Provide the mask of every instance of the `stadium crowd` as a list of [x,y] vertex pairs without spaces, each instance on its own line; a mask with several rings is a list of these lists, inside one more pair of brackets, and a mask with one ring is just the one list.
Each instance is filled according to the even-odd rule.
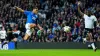
[[[39,23],[43,28],[44,29],[43,32],[42,32],[36,28],[31,37],[28,41],[31,42],[82,42],[82,38],[84,37],[84,21],[83,17],[80,16],[80,14],[78,14],[76,0],[0,0],[0,20],[3,24],[3,25],[7,32],[7,38],[8,40],[13,37],[15,37],[19,40],[17,41],[20,42],[24,40],[22,39],[25,34],[25,30],[26,16],[22,13],[21,13],[16,10],[12,9],[12,6],[15,5],[25,10],[32,10],[33,5],[34,6],[38,6],[39,10],[39,15],[43,16],[41,17],[39,17]],[[97,28],[94,29],[94,34],[93,32],[95,40],[96,41],[100,41],[100,3],[99,5],[100,1],[98,0],[81,0],[82,2],[82,6],[81,8],[82,12],[87,13],[87,9],[91,9],[93,12],[93,14],[97,17],[98,25],[97,23]],[[71,31],[67,33],[63,31],[63,29],[62,28],[66,25],[71,27]],[[8,7],[9,4],[10,4],[12,5]],[[13,32],[8,32],[11,31]]]

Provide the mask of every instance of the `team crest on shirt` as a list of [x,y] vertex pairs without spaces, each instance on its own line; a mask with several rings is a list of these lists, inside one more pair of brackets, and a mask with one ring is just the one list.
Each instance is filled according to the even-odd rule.
[[37,19],[37,15],[31,17],[33,18],[31,19],[36,20]]
[[35,20],[36,20],[36,17],[32,16],[32,19]]

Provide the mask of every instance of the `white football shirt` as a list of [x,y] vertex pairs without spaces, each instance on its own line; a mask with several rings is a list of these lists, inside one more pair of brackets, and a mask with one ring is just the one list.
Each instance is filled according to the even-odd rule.
[[2,30],[0,32],[0,39],[5,39],[7,35],[6,36],[6,31]]
[[84,17],[83,15],[85,22],[85,28],[93,29],[94,27],[94,22],[97,21],[96,17],[93,15],[92,15],[89,17],[88,15],[84,14]]

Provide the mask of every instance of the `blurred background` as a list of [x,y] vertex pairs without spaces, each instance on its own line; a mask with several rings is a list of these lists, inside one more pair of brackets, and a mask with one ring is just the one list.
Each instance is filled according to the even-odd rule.
[[[39,10],[39,14],[43,17],[39,17],[39,23],[43,28],[44,29],[43,32],[40,31],[36,28],[31,37],[28,41],[29,42],[80,42],[84,41],[82,39],[84,36],[84,21],[83,17],[80,16],[80,14],[78,14],[76,1],[78,0],[0,0],[0,21],[3,26],[3,30],[4,28],[7,32],[7,40],[11,41],[13,41],[8,39],[11,39],[13,37],[17,38],[17,42],[21,42],[23,41],[23,37],[25,34],[26,29],[25,28],[26,20],[26,16],[22,13],[21,13],[16,10],[10,8],[14,5],[15,5],[25,10],[27,10],[31,11],[33,8],[33,6],[38,6]],[[97,18],[98,23],[97,26],[96,30],[94,30],[94,34],[95,40],[96,41],[100,42],[100,1],[98,0],[80,0],[82,3],[81,11],[85,13],[87,13],[87,9],[88,9],[92,8],[90,9],[94,12],[93,13]],[[71,27],[71,31],[67,33],[62,30],[62,28],[66,25]],[[9,4],[12,4],[10,7]],[[9,31],[13,31],[14,32],[9,32]]]

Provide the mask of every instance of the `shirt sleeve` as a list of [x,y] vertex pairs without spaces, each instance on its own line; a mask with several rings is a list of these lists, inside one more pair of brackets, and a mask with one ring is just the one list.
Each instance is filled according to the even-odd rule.
[[29,11],[24,11],[24,14],[27,15],[31,12]]
[[97,21],[97,19],[94,15],[94,21]]

